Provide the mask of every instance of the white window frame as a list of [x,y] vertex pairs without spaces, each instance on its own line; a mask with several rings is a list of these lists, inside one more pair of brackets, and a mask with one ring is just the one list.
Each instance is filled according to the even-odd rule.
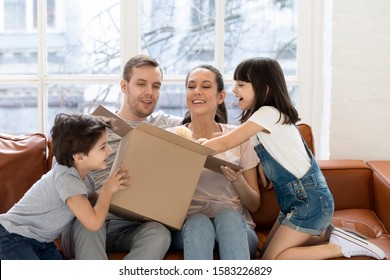
[[[26,2],[25,10],[26,18],[26,27],[22,30],[5,30],[4,20],[0,20],[0,31],[8,33],[18,32],[27,33],[36,32],[38,27],[36,28],[34,27],[33,6],[34,0],[25,0]],[[55,28],[49,28],[48,31],[53,33],[58,32],[63,29],[64,21],[65,20],[63,14],[60,12],[64,10],[64,0],[55,0],[56,4],[55,9],[56,18],[55,21]],[[0,0],[0,19],[4,19],[4,12],[5,14],[4,5],[4,0]],[[39,2],[44,2],[46,8],[46,1],[37,0],[37,9],[44,6]],[[38,17],[38,24],[43,19]]]
[[[297,76],[286,76],[288,85],[297,85],[299,90],[297,107],[303,122],[307,123],[312,126],[316,144],[317,158],[327,157],[327,144],[322,141],[321,136],[324,125],[323,110],[323,87],[322,83],[323,47],[323,24],[324,0],[299,0],[298,32],[297,59]],[[38,75],[14,75],[10,76],[4,75],[0,76],[0,82],[10,84],[32,84],[38,87],[39,130],[44,134],[48,119],[48,106],[47,85],[54,83],[84,83],[88,84],[119,83],[121,76],[111,76],[87,75],[83,76],[67,75],[47,75],[46,30],[46,1],[38,0],[37,4],[38,14]],[[121,32],[127,36],[121,36],[121,63],[122,69],[128,58],[141,53],[141,24],[140,13],[142,0],[121,0]],[[223,69],[224,57],[223,49],[224,45],[224,26],[223,22],[224,14],[224,0],[216,0],[216,29],[215,52],[215,66],[219,69]],[[164,75],[164,83],[183,83],[185,75]],[[227,83],[232,82],[232,77],[224,76]],[[58,9],[63,1],[58,1]]]

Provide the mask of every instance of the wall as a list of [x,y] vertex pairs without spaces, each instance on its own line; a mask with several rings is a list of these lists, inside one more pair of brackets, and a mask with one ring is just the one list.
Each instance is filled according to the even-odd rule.
[[329,158],[334,159],[354,159],[373,160],[390,159],[390,15],[390,0],[335,0],[332,7],[332,27],[331,32],[332,50],[330,55],[331,79],[330,91]]

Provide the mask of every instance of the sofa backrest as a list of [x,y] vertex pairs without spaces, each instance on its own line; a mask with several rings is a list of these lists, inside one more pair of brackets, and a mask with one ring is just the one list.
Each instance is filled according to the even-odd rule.
[[315,150],[314,136],[313,135],[311,126],[307,124],[303,123],[299,124],[298,123],[297,127],[302,137],[306,143],[308,147],[311,151],[314,156],[316,155]]
[[39,178],[49,170],[47,158],[48,151],[47,146],[47,140],[45,135],[39,133],[17,136],[1,133],[0,134],[0,213],[4,213],[10,209]]
[[325,177],[330,190],[334,198],[335,210],[352,209],[372,209],[372,179],[373,173],[370,167],[362,160],[342,160],[318,160],[318,163]]

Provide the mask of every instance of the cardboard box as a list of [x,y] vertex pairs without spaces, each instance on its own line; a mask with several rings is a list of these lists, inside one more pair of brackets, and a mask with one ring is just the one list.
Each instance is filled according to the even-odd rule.
[[236,169],[241,167],[210,156],[214,151],[199,144],[145,122],[133,128],[120,118],[100,105],[93,113],[93,115],[109,117],[115,119],[113,131],[122,137],[111,171],[122,164],[129,171],[132,178],[130,188],[114,194],[110,207],[110,212],[119,216],[130,219],[153,220],[160,222],[173,229],[181,229],[203,168],[207,160],[206,168],[219,172],[219,165],[228,165]]

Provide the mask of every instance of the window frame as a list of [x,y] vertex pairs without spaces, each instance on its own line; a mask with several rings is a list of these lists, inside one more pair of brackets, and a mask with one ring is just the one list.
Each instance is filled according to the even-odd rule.
[[[297,76],[286,76],[287,86],[294,85],[298,87],[297,108],[300,114],[302,121],[312,126],[316,144],[316,151],[320,156],[323,150],[320,135],[323,125],[323,89],[322,80],[323,50],[322,46],[324,41],[322,37],[324,5],[324,0],[298,0],[298,33],[297,56]],[[38,53],[38,75],[0,75],[0,82],[5,84],[34,85],[38,86],[38,100],[39,126],[40,132],[45,133],[48,123],[48,102],[47,85],[54,83],[64,84],[69,83],[78,84],[119,83],[121,77],[117,75],[47,75],[47,67],[46,32],[51,30],[46,27],[47,10],[46,1],[42,0],[37,0],[37,15],[38,23],[37,27]],[[127,36],[121,36],[121,68],[126,63],[127,59],[141,52],[141,0],[120,0],[121,10],[121,33]],[[224,0],[216,0],[216,16],[215,65],[218,69],[224,69],[224,36]],[[185,75],[164,75],[164,84],[184,83]],[[232,77],[224,75],[225,83],[233,83]],[[61,1],[57,1],[56,6],[57,11],[60,10]],[[57,23],[62,24],[60,16]],[[163,93],[159,98],[164,98]],[[0,0],[0,4],[5,3]]]

